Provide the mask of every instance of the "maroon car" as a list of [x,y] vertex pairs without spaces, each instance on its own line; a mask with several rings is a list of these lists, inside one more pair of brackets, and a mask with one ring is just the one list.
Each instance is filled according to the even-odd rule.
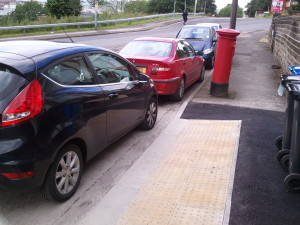
[[195,82],[203,82],[205,71],[204,65],[205,61],[201,56],[198,56],[192,46],[186,40],[171,38],[163,38],[145,37],[136,39],[126,45],[119,53],[133,63],[138,69],[152,78],[157,88],[158,94],[163,95],[170,95],[173,101],[181,101],[183,97],[185,89]]

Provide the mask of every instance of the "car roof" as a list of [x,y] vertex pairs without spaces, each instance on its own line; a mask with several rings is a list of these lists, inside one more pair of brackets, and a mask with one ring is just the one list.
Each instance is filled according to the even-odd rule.
[[220,24],[214,23],[199,23],[196,25],[203,26],[218,26],[219,28]]
[[0,55],[4,58],[9,57],[17,60],[23,57],[27,58],[31,58],[35,56],[43,54],[60,50],[73,48],[74,49],[80,49],[85,48],[83,49],[90,50],[95,49],[95,47],[85,45],[81,44],[67,43],[60,43],[48,41],[8,41],[6,42],[0,42]]
[[183,39],[174,38],[170,38],[154,37],[140,37],[142,38],[137,38],[133,40],[136,41],[154,41],[163,42],[167,42],[172,43],[177,42]]
[[80,44],[68,43],[62,43],[47,41],[9,41],[5,42],[0,42],[0,64],[2,63],[14,68],[23,74],[29,74],[28,76],[32,77],[36,75],[32,75],[36,69],[43,68],[54,60],[60,59],[62,57],[87,51],[94,51],[101,50],[108,51],[107,49],[101,48]]
[[189,27],[193,28],[197,28],[204,27],[202,28],[212,27],[210,26],[205,25],[201,25],[195,24],[197,25],[186,25],[181,28],[191,28]]

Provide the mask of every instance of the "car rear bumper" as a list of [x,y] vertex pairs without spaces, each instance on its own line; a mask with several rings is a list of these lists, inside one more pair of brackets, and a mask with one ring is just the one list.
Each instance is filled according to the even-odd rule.
[[47,149],[38,147],[39,145],[37,141],[36,132],[30,121],[15,126],[3,127],[0,130],[0,190],[7,191],[21,191],[33,188],[42,184],[46,173],[51,161],[50,153],[46,154],[43,152],[50,152],[49,147]]
[[176,78],[166,79],[153,79],[155,85],[157,89],[158,94],[161,95],[171,95],[175,94],[175,93],[180,81],[180,77],[174,77]]
[[[43,184],[43,181],[46,173],[49,166],[49,162],[44,160],[43,161],[25,160],[17,160],[19,161],[1,162],[0,165],[0,191],[23,191],[27,190],[32,189]],[[33,173],[33,175],[25,178],[21,178],[17,179],[18,178],[11,179],[6,177],[3,173],[12,174],[21,174],[31,172]]]

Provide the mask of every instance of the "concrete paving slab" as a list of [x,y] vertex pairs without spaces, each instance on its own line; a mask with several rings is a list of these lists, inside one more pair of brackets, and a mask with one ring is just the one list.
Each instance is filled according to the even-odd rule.
[[122,214],[130,204],[139,190],[141,189],[160,162],[176,142],[178,136],[186,126],[186,120],[176,119],[178,120],[172,122],[152,144],[148,148],[145,152],[124,175],[112,188],[98,204],[94,206],[78,224],[85,224],[110,225],[115,224]]
[[172,145],[166,157],[162,159],[158,166],[153,172],[147,182],[142,186],[137,195],[117,224],[119,225],[180,224],[211,224],[215,225],[223,223],[226,210],[226,202],[230,200],[228,193],[232,183],[231,179],[232,169],[235,165],[235,159],[241,124],[241,121],[236,121],[176,120],[180,123],[184,121],[185,127],[181,131],[175,144],[169,143]]
[[128,188],[121,186],[115,185],[103,199],[101,202],[101,204],[97,205],[94,209],[87,214],[85,216],[80,222],[79,224],[86,225],[109,225],[114,224],[119,216],[120,211],[121,211],[125,210],[128,205],[132,200],[133,197],[138,193],[138,189]]

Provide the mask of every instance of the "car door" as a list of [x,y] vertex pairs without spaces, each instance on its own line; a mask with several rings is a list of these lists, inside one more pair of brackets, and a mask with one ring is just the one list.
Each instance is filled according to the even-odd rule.
[[49,138],[61,140],[61,139],[68,140],[70,137],[83,139],[87,146],[88,152],[88,158],[94,155],[102,149],[107,146],[106,129],[106,112],[103,92],[100,86],[96,81],[92,71],[83,53],[59,60],[49,66],[41,73],[49,78],[44,85],[45,110],[48,120],[43,122],[48,124],[49,129],[47,131]]
[[186,44],[185,45],[184,41],[179,41],[177,44],[177,54],[179,58],[178,62],[178,69],[182,72],[180,73],[185,74],[186,78],[186,82],[185,84],[186,88],[188,86],[192,83],[193,79],[193,73],[192,62],[192,58]]
[[192,46],[186,41],[185,41],[183,42],[186,48],[189,52],[189,53],[191,60],[190,68],[192,76],[191,75],[192,79],[191,83],[195,82],[196,80],[200,78],[201,72],[201,63],[199,58],[196,54]]
[[110,142],[119,137],[134,127],[142,121],[143,116],[146,105],[146,94],[139,82],[137,73],[128,62],[115,54],[104,52],[96,52],[87,54],[93,67],[96,72],[99,79],[102,84],[101,86],[105,97],[105,103],[107,111],[107,117],[106,121],[107,125],[107,131],[108,141]]

